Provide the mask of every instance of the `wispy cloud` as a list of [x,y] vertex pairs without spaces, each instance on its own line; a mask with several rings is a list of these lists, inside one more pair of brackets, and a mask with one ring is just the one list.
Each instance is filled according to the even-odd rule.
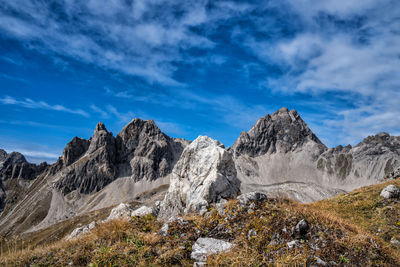
[[21,99],[17,99],[13,97],[9,96],[5,96],[2,98],[0,98],[0,103],[6,105],[13,105],[25,108],[33,109],[37,109],[50,110],[64,112],[79,115],[86,117],[90,116],[88,113],[81,109],[74,109],[68,108],[62,105],[51,105],[46,102],[42,101],[36,101],[29,98]]

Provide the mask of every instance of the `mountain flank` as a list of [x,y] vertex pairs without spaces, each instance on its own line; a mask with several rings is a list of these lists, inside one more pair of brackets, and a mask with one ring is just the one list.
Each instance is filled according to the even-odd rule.
[[282,108],[273,114],[260,118],[248,132],[241,133],[232,148],[226,148],[218,141],[202,135],[192,142],[182,139],[171,138],[162,132],[152,120],[133,119],[115,137],[100,121],[96,126],[92,137],[87,140],[75,136],[67,145],[57,162],[51,165],[44,163],[37,165],[28,163],[22,154],[15,152],[9,154],[0,149],[0,237],[9,238],[20,234],[28,235],[75,218],[83,218],[92,212],[104,210],[121,203],[132,203],[143,206],[143,211],[158,215],[160,220],[171,220],[183,214],[199,213],[204,214],[215,205],[221,207],[236,197],[257,191],[271,198],[288,199],[304,203],[319,201],[363,186],[375,184],[395,177],[400,170],[400,138],[383,133],[368,137],[355,146],[327,148],[311,130],[296,111]]

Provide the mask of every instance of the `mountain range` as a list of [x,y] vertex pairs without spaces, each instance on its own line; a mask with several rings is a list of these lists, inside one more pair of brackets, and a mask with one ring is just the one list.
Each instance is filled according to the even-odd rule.
[[[280,196],[306,203],[323,199],[364,186],[374,184],[395,176],[400,167],[400,138],[383,133],[367,137],[355,146],[327,148],[311,130],[296,111],[282,108],[272,114],[261,117],[248,132],[242,132],[232,147],[225,148],[220,142],[201,136],[192,142],[184,139],[172,138],[163,133],[152,120],[133,119],[115,136],[99,121],[90,140],[75,137],[68,143],[56,163],[49,165],[45,163],[38,165],[27,162],[24,156],[17,152],[7,153],[0,149],[0,236],[7,236],[39,230],[74,217],[122,203],[139,202],[143,204],[153,205],[156,201],[166,199],[174,202],[181,199],[174,207],[183,210],[181,203],[191,201],[180,195],[176,188],[186,191],[187,185],[182,181],[197,176],[204,177],[202,184],[211,180],[207,177],[226,177],[224,189],[228,188],[230,193],[217,190],[204,192],[203,188],[197,187],[191,191],[192,196],[201,196],[201,200],[219,202],[221,194],[227,197],[241,193],[260,191],[269,196]],[[197,200],[190,203],[201,208],[202,203]],[[163,213],[168,215],[173,211],[163,207]]]

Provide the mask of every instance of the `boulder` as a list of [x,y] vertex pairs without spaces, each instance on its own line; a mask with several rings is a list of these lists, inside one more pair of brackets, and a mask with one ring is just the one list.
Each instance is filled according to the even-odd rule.
[[164,223],[160,230],[160,234],[165,237],[166,236],[168,235],[169,225],[168,223]]
[[141,217],[151,214],[153,214],[153,208],[145,206],[143,206],[131,212],[131,217],[136,216]]
[[68,241],[70,239],[73,239],[79,237],[81,235],[89,232],[97,225],[95,221],[94,221],[88,225],[81,227],[79,227],[73,230],[71,234],[67,237]]
[[302,246],[299,240],[292,240],[294,241],[287,242],[287,245],[289,249],[291,249],[297,247],[302,247]]
[[117,206],[117,207],[112,209],[109,216],[106,220],[106,221],[116,219],[128,218],[130,217],[132,212],[132,209],[128,204],[122,203]]
[[243,206],[247,206],[251,202],[264,202],[267,200],[267,196],[263,193],[259,192],[250,192],[241,195],[237,197],[237,199],[239,203],[239,205]]
[[208,208],[210,203],[217,203],[223,200],[236,197],[240,191],[240,181],[237,179],[235,166],[230,152],[226,151],[221,143],[209,137],[204,136],[200,136],[185,148],[179,160],[175,166],[170,177],[170,186],[161,206],[159,217],[166,219],[177,215],[181,213],[196,212],[202,213]]
[[386,199],[395,198],[399,197],[400,193],[400,189],[393,185],[389,185],[383,189],[379,195]]
[[197,262],[203,263],[207,261],[207,256],[211,255],[228,251],[235,246],[231,243],[225,241],[212,238],[199,238],[192,247],[192,249],[191,258]]
[[308,222],[306,220],[302,219],[303,220],[299,221],[295,227],[295,232],[301,236],[305,236],[307,233],[310,227]]

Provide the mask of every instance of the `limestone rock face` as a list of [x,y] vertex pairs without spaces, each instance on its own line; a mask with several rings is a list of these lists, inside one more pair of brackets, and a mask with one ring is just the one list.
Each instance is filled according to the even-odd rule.
[[4,160],[0,165],[0,177],[3,181],[7,181],[9,179],[18,179],[31,180],[44,171],[48,164],[44,162],[39,165],[28,163],[25,158],[21,153],[16,152],[12,152],[6,156]]
[[170,186],[162,204],[159,216],[163,218],[171,217],[183,212],[193,211],[198,212],[205,208],[211,203],[216,203],[222,199],[235,198],[240,191],[240,182],[236,176],[236,170],[231,153],[224,149],[223,145],[214,139],[204,136],[200,136],[187,147],[186,147],[182,154],[180,159],[175,166],[170,177]]
[[131,176],[136,182],[143,179],[151,181],[169,174],[184,148],[186,144],[175,140],[162,133],[152,120],[145,121],[138,119],[134,119],[121,130],[116,139],[119,165],[120,176]]
[[369,185],[381,181],[385,178],[395,174],[396,170],[400,165],[400,137],[391,136],[386,133],[380,133],[376,135],[368,137],[354,147],[348,146],[344,147],[340,146],[328,150],[321,155],[317,162],[317,169],[323,172],[323,176],[328,178],[339,186],[343,186],[343,189],[350,190],[360,186]]
[[0,179],[0,213],[4,208],[6,200],[6,194],[4,186],[2,181]]
[[5,160],[7,156],[7,152],[5,150],[1,149],[0,150],[0,164],[2,164]]
[[[115,159],[116,153],[115,139],[110,132],[108,132],[103,123],[99,122],[97,125],[84,159],[77,164],[65,169],[60,179],[55,184],[56,188],[65,194],[67,194],[75,190],[85,194],[98,191],[113,181],[116,177]],[[78,150],[76,154],[71,152],[69,154],[77,155],[79,151],[82,152],[82,145],[77,146]],[[84,142],[78,141],[77,143],[81,144]]]
[[74,137],[67,145],[64,149],[62,158],[63,160],[64,166],[68,166],[70,165],[78,159],[88,150],[90,143],[90,141],[78,137]]

